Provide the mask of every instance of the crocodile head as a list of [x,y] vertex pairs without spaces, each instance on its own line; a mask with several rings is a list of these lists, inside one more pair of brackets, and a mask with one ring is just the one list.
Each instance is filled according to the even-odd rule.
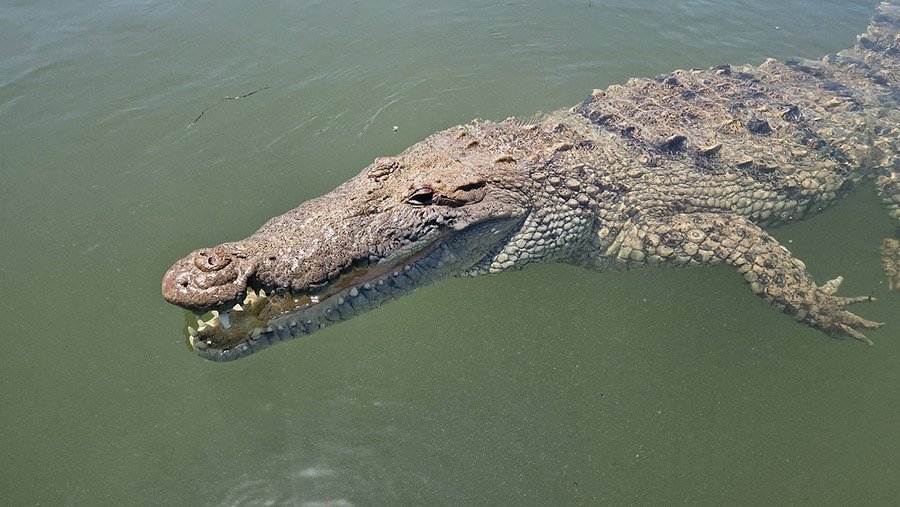
[[280,341],[309,334],[332,323],[342,321],[445,276],[477,270],[497,254],[528,211],[520,171],[511,157],[498,157],[492,150],[481,148],[460,131],[448,131],[430,137],[396,157],[376,159],[367,169],[331,192],[272,219],[247,239],[196,250],[177,262],[166,273],[161,286],[165,300],[196,313],[199,326],[187,328],[189,345],[200,355],[213,360],[234,360]]

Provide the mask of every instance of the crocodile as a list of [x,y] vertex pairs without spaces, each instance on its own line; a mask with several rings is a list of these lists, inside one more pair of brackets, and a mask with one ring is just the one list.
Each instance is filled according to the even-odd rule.
[[[218,361],[232,360],[345,320],[447,276],[498,273],[541,262],[562,262],[595,269],[726,264],[736,269],[754,292],[799,321],[837,337],[847,336],[871,344],[862,331],[883,325],[850,312],[847,306],[873,298],[837,296],[841,278],[817,285],[803,263],[762,228],[807,218],[832,204],[863,180],[871,180],[893,219],[900,219],[900,2],[882,2],[866,31],[852,47],[818,60],[767,60],[761,64],[674,71],[654,78],[639,78],[593,91],[581,104],[530,120],[475,121],[431,135],[398,155],[377,158],[358,175],[328,193],[270,220],[246,239],[195,250],[177,262],[163,275],[162,294],[167,301],[196,313],[198,325],[187,327],[188,344],[199,356]],[[882,247],[885,270],[898,287],[900,241],[888,237]]]

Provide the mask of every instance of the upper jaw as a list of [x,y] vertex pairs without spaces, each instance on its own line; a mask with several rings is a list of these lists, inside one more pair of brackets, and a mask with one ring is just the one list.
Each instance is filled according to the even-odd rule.
[[312,290],[292,291],[288,288],[263,283],[259,277],[251,278],[243,299],[236,307],[218,308],[208,319],[198,321],[198,328],[190,327],[188,341],[193,351],[206,358],[217,361],[227,361],[239,358],[278,342],[303,335],[308,335],[325,326],[344,320],[448,275],[462,273],[494,248],[484,241],[488,238],[504,237],[510,226],[507,220],[476,223],[471,235],[448,228],[435,237],[417,243],[417,247],[363,267],[359,266],[347,270]]
[[[443,220],[409,219],[413,214],[363,220],[352,217],[342,219],[343,230],[368,231],[362,236],[345,233],[334,236],[314,222],[303,222],[302,232],[296,227],[310,204],[270,221],[256,233],[244,240],[194,252],[174,264],[163,278],[163,295],[167,301],[193,311],[198,315],[198,325],[189,327],[188,343],[193,351],[206,358],[219,361],[237,359],[276,342],[311,333],[331,323],[347,319],[444,276],[464,272],[490,252],[520,221],[525,209],[516,203],[494,200],[487,196],[473,206],[444,211]],[[399,241],[410,236],[396,234],[398,227],[424,223],[432,228],[419,229],[415,242]],[[381,250],[378,245],[391,245],[390,251]]]

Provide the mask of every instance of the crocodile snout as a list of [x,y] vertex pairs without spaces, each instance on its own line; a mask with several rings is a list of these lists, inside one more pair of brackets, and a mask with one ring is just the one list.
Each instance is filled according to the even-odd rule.
[[241,299],[245,293],[248,280],[255,272],[255,264],[248,259],[229,252],[224,244],[218,247],[196,250],[173,264],[165,274],[162,281],[162,294],[166,301],[190,310],[201,311],[225,305],[233,304]]

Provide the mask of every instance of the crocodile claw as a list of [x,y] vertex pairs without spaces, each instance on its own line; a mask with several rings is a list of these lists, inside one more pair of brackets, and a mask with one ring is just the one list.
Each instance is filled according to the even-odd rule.
[[847,335],[868,345],[873,345],[872,341],[855,328],[874,329],[880,328],[884,323],[872,321],[861,317],[845,309],[847,306],[858,303],[875,301],[874,296],[839,297],[820,289],[826,296],[826,300],[835,311],[821,313],[814,318],[814,325],[830,332]]

